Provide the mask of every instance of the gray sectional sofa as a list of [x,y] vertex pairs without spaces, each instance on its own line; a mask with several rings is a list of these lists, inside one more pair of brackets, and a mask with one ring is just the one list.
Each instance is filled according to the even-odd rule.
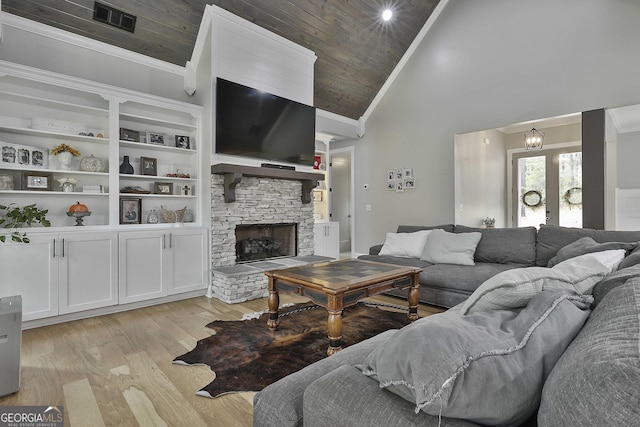
[[[611,241],[632,242],[640,241],[640,231],[611,231],[550,226],[542,225],[538,231],[534,227],[514,228],[475,228],[459,225],[446,224],[434,226],[414,226],[400,225],[396,233],[411,233],[421,230],[441,229],[453,233],[465,233],[478,232],[482,234],[474,255],[475,265],[432,264],[422,259],[379,255],[382,244],[371,247],[368,255],[361,255],[360,259],[396,264],[424,267],[420,277],[420,302],[447,308],[453,307],[468,298],[478,286],[491,277],[504,271],[517,268],[536,266],[546,267],[550,259],[564,246],[583,237],[591,237],[597,242],[607,242]],[[396,290],[389,293],[406,298],[406,290]]]
[[[591,252],[621,249],[626,255],[615,272],[601,276],[587,296],[565,289],[551,289],[537,292],[524,307],[462,314],[473,297],[440,314],[421,319],[402,329],[387,331],[315,363],[263,389],[254,397],[254,426],[465,426],[488,425],[564,426],[587,425],[610,426],[638,426],[640,418],[640,302],[640,232],[620,232],[543,226],[536,234],[532,265],[520,271],[544,272],[551,269],[537,268]],[[436,287],[427,274],[423,284],[433,296],[443,291],[442,281]],[[460,299],[477,287],[455,287],[447,293]],[[530,237],[518,241],[522,248],[531,248],[530,230],[519,232]],[[492,237],[513,232],[489,229],[481,232]],[[398,380],[387,381],[383,378],[395,369]],[[581,244],[583,237],[590,237],[599,244]],[[416,396],[425,393],[428,397],[420,407]],[[470,349],[472,356],[463,352],[460,360],[457,353],[464,347]],[[484,262],[482,250],[476,264]],[[508,271],[512,264],[504,263]]]

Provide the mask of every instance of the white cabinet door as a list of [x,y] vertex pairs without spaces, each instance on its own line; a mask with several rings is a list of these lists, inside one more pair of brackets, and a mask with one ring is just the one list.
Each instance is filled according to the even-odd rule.
[[15,295],[22,295],[23,321],[38,319],[58,315],[58,264],[57,257],[59,253],[55,234],[29,234],[30,243],[0,243],[0,298]]
[[204,229],[184,229],[179,231],[172,231],[168,233],[169,245],[169,250],[165,254],[167,257],[167,266],[169,278],[169,283],[168,294],[174,294],[206,288],[208,281],[208,266],[209,262],[207,259],[207,231]]
[[140,231],[136,232],[119,232],[119,300],[121,304],[146,300],[167,295],[167,276],[164,266],[164,253],[169,243],[166,238],[165,233],[157,231]]
[[58,240],[60,251],[58,258],[60,266],[60,276],[59,313],[64,314],[118,304],[117,279],[118,266],[117,249],[117,234],[111,232],[105,233],[99,232],[97,233],[71,233],[59,236]]
[[330,257],[337,260],[340,258],[339,243],[339,222],[327,222],[325,223],[318,223],[314,224],[314,253],[317,255]]

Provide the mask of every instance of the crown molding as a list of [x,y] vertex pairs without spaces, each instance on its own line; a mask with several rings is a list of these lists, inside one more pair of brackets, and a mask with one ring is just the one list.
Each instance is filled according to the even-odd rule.
[[36,34],[40,36],[97,52],[101,54],[109,55],[119,59],[139,64],[165,72],[183,76],[185,75],[185,68],[168,62],[157,59],[86,37],[63,30],[5,12],[0,13],[0,29],[3,26],[11,27]]

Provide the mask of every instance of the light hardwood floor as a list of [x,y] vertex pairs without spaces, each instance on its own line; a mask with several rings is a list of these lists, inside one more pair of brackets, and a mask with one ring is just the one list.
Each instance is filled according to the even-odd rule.
[[[65,425],[70,426],[252,426],[252,393],[229,394],[214,400],[198,396],[194,393],[215,378],[215,374],[206,366],[180,366],[172,363],[173,358],[192,349],[198,340],[211,335],[212,331],[204,326],[212,320],[238,320],[246,313],[263,310],[267,307],[266,298],[230,305],[214,299],[200,297],[177,302],[23,331],[21,385],[19,392],[0,399],[0,406],[15,405],[63,405],[65,410]],[[281,304],[306,301],[300,296],[282,293],[280,298]],[[403,300],[384,296],[376,296],[370,300],[401,305],[405,304]],[[443,311],[437,308],[421,305],[418,310],[421,317]]]

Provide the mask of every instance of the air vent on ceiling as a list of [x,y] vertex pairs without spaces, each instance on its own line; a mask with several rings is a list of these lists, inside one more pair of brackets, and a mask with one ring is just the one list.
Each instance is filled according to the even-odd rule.
[[137,17],[103,4],[95,2],[94,7],[94,20],[106,23],[113,26],[129,31],[133,33]]

